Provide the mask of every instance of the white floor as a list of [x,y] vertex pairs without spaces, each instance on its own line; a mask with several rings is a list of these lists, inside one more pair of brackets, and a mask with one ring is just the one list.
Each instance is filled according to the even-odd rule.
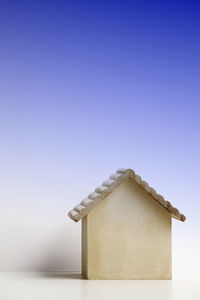
[[165,300],[200,300],[200,280],[182,281],[112,281],[96,281],[82,280],[80,274],[46,273],[16,273],[0,272],[0,300],[65,300],[70,299],[77,300],[82,299],[86,300],[127,299],[144,300],[142,299]]

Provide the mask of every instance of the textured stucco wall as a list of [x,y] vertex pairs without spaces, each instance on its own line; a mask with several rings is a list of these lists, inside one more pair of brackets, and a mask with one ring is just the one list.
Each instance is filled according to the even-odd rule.
[[131,179],[127,179],[110,195],[91,210],[83,222],[84,243],[83,260],[87,259],[87,266],[84,266],[83,271],[84,275],[89,279],[171,279],[171,219],[169,213],[146,192]]

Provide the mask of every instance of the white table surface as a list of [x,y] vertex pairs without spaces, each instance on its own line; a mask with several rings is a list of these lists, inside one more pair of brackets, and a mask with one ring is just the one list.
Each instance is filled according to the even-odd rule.
[[6,272],[0,272],[0,300],[65,300],[69,299],[78,300],[96,300],[117,299],[121,300],[126,299],[132,299],[139,300],[143,299],[166,300],[200,300],[200,280],[191,280],[153,281],[155,280],[147,281],[103,281],[83,280],[79,274],[75,273],[63,273],[59,272],[55,273],[28,273]]

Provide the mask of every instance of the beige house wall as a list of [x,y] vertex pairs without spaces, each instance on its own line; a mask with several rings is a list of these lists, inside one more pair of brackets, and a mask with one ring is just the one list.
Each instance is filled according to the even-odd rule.
[[130,178],[127,179],[119,186],[105,199],[94,207],[82,221],[82,271],[85,278],[92,279],[171,279],[171,218],[169,212],[156,201],[142,188]]
[[85,216],[82,220],[82,253],[81,258],[82,270],[82,274],[84,278],[87,278],[87,261],[88,263],[87,254],[87,216]]

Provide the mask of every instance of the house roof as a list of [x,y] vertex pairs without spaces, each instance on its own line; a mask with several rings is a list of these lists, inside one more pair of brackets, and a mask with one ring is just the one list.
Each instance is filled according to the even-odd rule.
[[140,176],[135,174],[135,172],[131,169],[118,169],[117,172],[110,176],[109,180],[104,181],[102,185],[96,188],[94,192],[90,194],[79,204],[69,211],[68,216],[72,219],[77,222],[81,219],[88,214],[89,211],[93,208],[100,202],[103,200],[111,193],[127,178],[131,178],[148,193],[166,209],[171,215],[171,217],[179,220],[184,222],[186,218],[183,214],[180,213],[178,209],[172,206],[171,203],[165,200],[164,197],[157,193],[156,190],[149,186],[147,182],[143,181]]

